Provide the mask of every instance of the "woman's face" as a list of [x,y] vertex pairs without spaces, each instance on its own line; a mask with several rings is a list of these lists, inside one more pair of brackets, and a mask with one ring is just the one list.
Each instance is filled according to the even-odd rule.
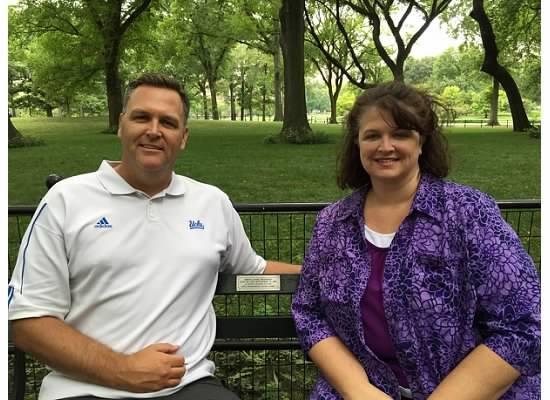
[[417,175],[419,171],[418,159],[422,151],[422,142],[419,132],[412,130],[397,127],[390,113],[376,107],[368,107],[361,116],[359,120],[359,131],[357,141],[359,148],[361,162],[363,167],[370,177],[372,182],[398,183],[402,180],[406,181],[408,177]]

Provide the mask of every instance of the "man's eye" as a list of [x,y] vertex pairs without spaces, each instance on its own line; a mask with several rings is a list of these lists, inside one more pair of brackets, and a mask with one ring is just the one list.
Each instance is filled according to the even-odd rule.
[[177,124],[173,121],[169,120],[165,120],[164,119],[163,124],[166,126],[170,128],[177,128]]

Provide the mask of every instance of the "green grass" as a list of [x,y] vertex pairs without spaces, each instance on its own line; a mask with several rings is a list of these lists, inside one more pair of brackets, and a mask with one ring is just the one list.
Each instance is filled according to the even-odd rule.
[[[288,202],[333,201],[345,195],[335,185],[336,157],[342,130],[341,126],[313,125],[314,130],[328,134],[330,140],[329,144],[305,145],[264,145],[264,138],[280,131],[281,124],[271,122],[191,121],[188,146],[178,159],[176,165],[177,172],[220,187],[236,202]],[[45,192],[45,177],[51,173],[67,176],[96,170],[102,159],[119,159],[120,148],[117,136],[101,132],[106,126],[105,118],[37,119],[25,119],[13,118],[14,123],[22,133],[44,139],[46,146],[9,149],[8,204],[13,205],[36,204]],[[504,128],[449,128],[447,131],[454,162],[449,179],[474,186],[499,199],[540,198],[540,141]]]

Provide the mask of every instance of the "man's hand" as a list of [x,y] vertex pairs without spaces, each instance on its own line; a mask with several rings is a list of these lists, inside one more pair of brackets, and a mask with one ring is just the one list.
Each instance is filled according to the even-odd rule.
[[184,357],[179,355],[173,354],[178,350],[178,346],[165,343],[159,343],[148,346],[137,352],[123,357],[116,376],[114,386],[120,389],[132,392],[151,392],[178,385],[186,371],[184,363]]

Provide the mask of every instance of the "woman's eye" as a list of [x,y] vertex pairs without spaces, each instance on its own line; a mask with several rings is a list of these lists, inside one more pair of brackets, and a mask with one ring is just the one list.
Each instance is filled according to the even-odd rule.
[[363,135],[362,140],[369,141],[376,140],[379,136],[378,134],[372,133],[371,134],[367,134]]
[[394,136],[398,137],[399,138],[407,138],[411,136],[411,131],[409,130],[398,130],[394,132]]

